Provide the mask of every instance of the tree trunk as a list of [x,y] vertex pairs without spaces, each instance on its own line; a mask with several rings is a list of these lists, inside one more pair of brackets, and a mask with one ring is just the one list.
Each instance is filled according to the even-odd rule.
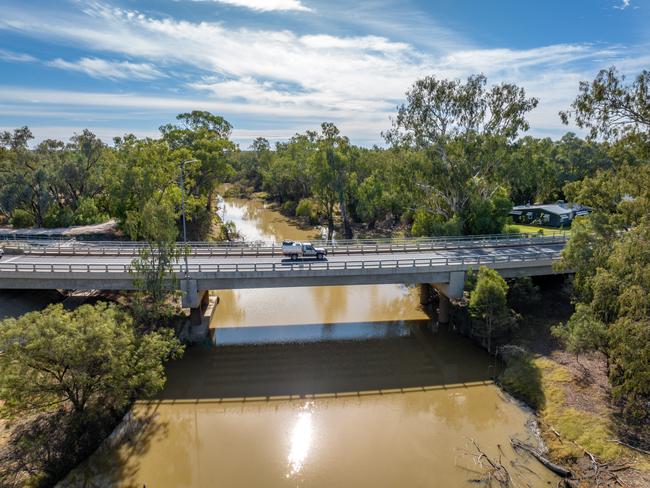
[[346,239],[352,239],[353,235],[352,229],[350,223],[347,211],[347,208],[344,196],[340,195],[339,203],[341,211],[342,220],[343,220],[344,235]]

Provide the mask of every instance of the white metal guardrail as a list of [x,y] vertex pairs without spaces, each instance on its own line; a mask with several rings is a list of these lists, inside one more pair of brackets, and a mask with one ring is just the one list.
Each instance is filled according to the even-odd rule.
[[[466,236],[438,238],[370,239],[359,239],[346,241],[326,242],[313,241],[315,245],[325,247],[329,254],[366,254],[386,252],[414,252],[444,249],[519,246],[535,244],[552,244],[565,243],[569,236],[565,231],[555,234],[543,236],[535,234],[504,234],[481,236]],[[8,248],[16,249],[25,254],[41,255],[134,256],[147,244],[141,242],[119,241],[106,241],[42,240],[38,241],[9,239],[5,244]],[[281,244],[240,243],[226,244],[218,242],[189,242],[188,253],[193,256],[282,256]]]
[[[505,263],[526,262],[544,260],[557,260],[561,253],[557,252],[535,252],[489,255],[459,256],[405,259],[341,261],[291,261],[259,263],[202,263],[189,265],[189,273],[276,272],[351,270],[398,269],[409,268],[413,269],[422,268],[433,268],[439,266],[462,265],[475,266]],[[46,263],[0,263],[0,278],[5,273],[29,273],[33,272],[52,273],[131,273],[131,264],[73,263],[64,264]],[[184,266],[176,265],[173,270],[180,273],[185,271]]]

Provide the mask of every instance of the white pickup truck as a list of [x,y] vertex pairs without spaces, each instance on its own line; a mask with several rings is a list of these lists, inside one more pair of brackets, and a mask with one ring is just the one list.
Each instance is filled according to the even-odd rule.
[[327,254],[327,250],[323,248],[315,247],[310,243],[291,241],[283,241],[282,246],[282,252],[285,256],[289,256],[292,260],[296,260],[299,258],[310,257],[314,257],[319,260],[324,258]]

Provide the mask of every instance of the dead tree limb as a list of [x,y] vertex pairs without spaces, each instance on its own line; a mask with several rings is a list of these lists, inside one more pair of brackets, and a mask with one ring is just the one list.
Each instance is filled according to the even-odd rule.
[[527,452],[537,459],[541,463],[546,467],[555,473],[565,478],[572,476],[572,472],[552,462],[540,454],[534,447],[524,443],[518,440],[519,439],[512,438],[511,443],[514,448],[518,448],[523,450]]

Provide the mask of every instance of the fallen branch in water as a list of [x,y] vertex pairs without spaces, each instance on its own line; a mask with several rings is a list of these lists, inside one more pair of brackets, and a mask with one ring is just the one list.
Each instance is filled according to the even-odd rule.
[[481,478],[475,478],[468,481],[475,483],[481,483],[490,486],[495,482],[501,487],[506,488],[511,486],[511,478],[510,474],[506,468],[501,462],[501,453],[498,460],[490,458],[480,447],[475,440],[470,438],[470,442],[474,445],[474,452],[464,451],[465,453],[473,458],[475,463],[481,468]]
[[539,453],[534,447],[524,443],[518,440],[519,439],[511,438],[511,443],[514,448],[518,448],[526,451],[534,457],[541,463],[546,467],[555,473],[565,478],[572,476],[572,472],[552,462]]

